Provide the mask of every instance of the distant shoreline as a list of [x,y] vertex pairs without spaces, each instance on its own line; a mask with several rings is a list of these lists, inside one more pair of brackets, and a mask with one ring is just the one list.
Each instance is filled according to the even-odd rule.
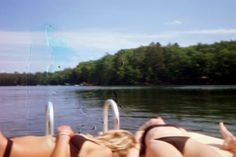
[[28,73],[0,73],[0,86],[17,85],[87,85],[85,86],[98,85],[100,86],[109,85],[151,86],[162,85],[236,85],[236,41],[223,41],[213,44],[202,44],[200,43],[196,45],[187,47],[181,47],[176,43],[163,46],[159,43],[152,43],[147,46],[142,46],[137,48],[120,50],[116,54],[112,55],[108,54],[100,59],[92,61],[82,62],[76,67],[50,73],[46,72]]

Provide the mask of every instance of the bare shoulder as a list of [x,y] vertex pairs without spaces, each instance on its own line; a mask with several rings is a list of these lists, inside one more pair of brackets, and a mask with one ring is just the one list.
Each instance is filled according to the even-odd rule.
[[103,154],[103,157],[105,156],[108,157],[113,157],[112,151],[108,148],[104,146],[100,146],[99,151],[100,152],[104,153]]
[[87,157],[95,157],[93,156],[100,157],[113,157],[111,150],[105,147],[99,147],[101,148],[91,151],[84,156]]
[[87,141],[83,146],[81,151],[79,155],[81,157],[81,156],[84,157],[95,157],[93,156],[100,157],[112,157],[112,151],[108,148],[104,146],[96,144],[92,142]]

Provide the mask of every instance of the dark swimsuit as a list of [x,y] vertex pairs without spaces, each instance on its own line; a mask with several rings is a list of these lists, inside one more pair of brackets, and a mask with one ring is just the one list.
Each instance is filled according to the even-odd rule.
[[[180,136],[169,136],[165,137],[157,138],[155,140],[163,141],[168,143],[172,145],[178,150],[179,150],[180,153],[183,154],[183,150],[186,142],[190,137]],[[141,146],[140,155],[144,155],[145,153],[146,148],[145,141],[146,136],[148,132],[152,129],[156,127],[174,127],[178,128],[174,125],[168,124],[162,124],[158,125],[153,125],[149,127],[144,130],[144,133],[141,139]]]
[[71,157],[78,157],[78,155],[83,145],[86,141],[91,141],[89,142],[97,143],[93,141],[88,139],[81,135],[76,135],[72,137],[70,141],[70,151]]
[[7,139],[7,144],[3,157],[10,157],[11,150],[13,143],[14,142],[10,139]]

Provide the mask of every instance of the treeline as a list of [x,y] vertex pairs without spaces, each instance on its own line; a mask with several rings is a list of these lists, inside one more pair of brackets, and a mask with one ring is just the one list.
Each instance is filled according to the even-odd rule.
[[17,73],[11,74],[4,73],[0,74],[0,85],[71,85],[75,84],[92,85],[151,85],[174,84],[236,84],[236,41],[222,41],[222,42],[211,44],[199,44],[187,47],[181,47],[176,43],[163,46],[159,43],[152,43],[147,46],[142,46],[138,48],[121,50],[113,55],[107,55],[98,60],[85,62],[80,63],[78,66],[72,69],[67,69],[53,73],[41,73],[27,74],[25,73],[21,74]]

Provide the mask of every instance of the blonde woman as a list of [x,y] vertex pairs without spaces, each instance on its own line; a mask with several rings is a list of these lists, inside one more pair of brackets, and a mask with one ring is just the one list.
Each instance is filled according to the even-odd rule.
[[56,145],[51,157],[58,157],[62,156],[63,157],[92,157],[96,156],[97,157],[124,157],[133,156],[133,154],[130,154],[132,150],[136,147],[137,143],[135,138],[130,132],[123,130],[111,130],[103,134],[96,137],[82,135],[80,134],[74,134],[70,127],[68,126],[62,126],[58,128],[58,135],[56,141]]
[[0,157],[91,157],[127,157],[134,157],[132,149],[136,149],[137,142],[135,138],[130,132],[122,130],[112,130],[105,133],[96,137],[88,136],[80,134],[75,134],[69,126],[62,126],[58,128],[58,134],[56,137],[56,139],[48,136],[29,136],[19,137],[8,139],[0,132]]

